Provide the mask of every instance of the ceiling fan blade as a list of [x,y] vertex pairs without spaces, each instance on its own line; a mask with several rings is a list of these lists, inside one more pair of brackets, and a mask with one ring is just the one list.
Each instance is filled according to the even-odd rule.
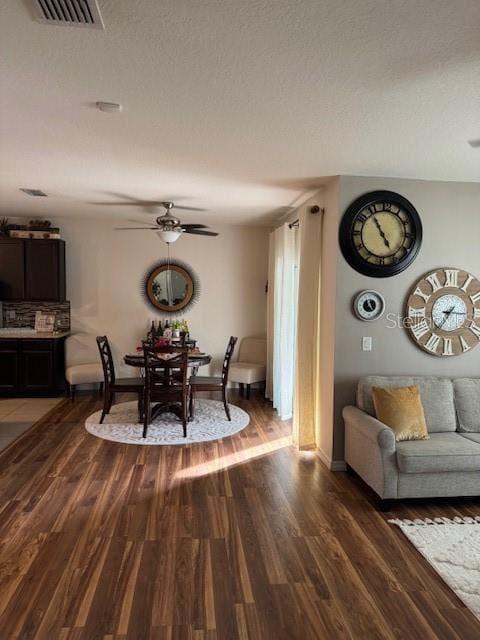
[[175,204],[173,208],[176,209],[187,210],[194,211],[198,211],[202,212],[206,210],[203,208],[194,207],[188,206],[177,205]]
[[199,229],[187,229],[183,231],[186,234],[191,234],[209,236],[217,236],[220,234],[215,232]]
[[157,227],[127,227],[115,228],[115,230],[159,230],[159,229],[158,225]]
[[132,219],[128,219],[127,221],[131,223],[138,224],[142,224],[147,226],[151,228],[154,223],[151,221],[136,220]]
[[201,224],[181,224],[181,227],[185,230],[190,229],[194,229],[207,228],[207,225]]
[[141,206],[145,203],[141,202],[131,201],[125,202],[119,201],[121,202],[113,202],[101,201],[99,202],[88,202],[88,204],[94,205],[99,206],[97,205],[104,206]]
[[88,204],[94,205],[109,206],[123,206],[142,207],[146,207],[150,206],[159,208],[163,206],[163,202],[159,201],[141,200],[132,200],[130,201],[107,201],[89,202]]
[[102,193],[104,193],[107,195],[112,196],[118,199],[132,202],[133,203],[143,202],[143,200],[128,194],[116,192],[108,191],[106,191]]
[[163,201],[156,201],[143,199],[134,197],[127,194],[120,193],[108,191],[105,192],[105,194],[113,197],[117,199],[112,201],[106,201],[90,203],[91,204],[105,205],[136,206],[163,205]]

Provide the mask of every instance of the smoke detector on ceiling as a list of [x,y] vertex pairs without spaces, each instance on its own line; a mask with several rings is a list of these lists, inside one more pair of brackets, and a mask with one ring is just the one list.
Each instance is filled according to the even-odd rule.
[[29,0],[29,4],[35,21],[46,24],[50,24],[64,26],[74,26],[88,28],[105,29],[97,2],[96,0]]

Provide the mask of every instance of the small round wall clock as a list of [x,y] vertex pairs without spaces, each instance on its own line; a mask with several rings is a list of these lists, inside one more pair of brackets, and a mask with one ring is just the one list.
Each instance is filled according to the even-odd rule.
[[379,319],[383,314],[385,310],[385,299],[379,292],[372,290],[366,290],[359,293],[354,300],[354,312],[358,318],[364,321],[374,321]]
[[342,253],[352,268],[365,275],[375,277],[390,277],[403,271],[411,264],[418,254],[422,240],[422,226],[420,218],[414,206],[404,196],[388,191],[374,191],[359,197],[347,208],[340,225],[339,238]]
[[412,290],[407,303],[408,330],[416,344],[424,350],[436,356],[453,356],[468,352],[480,343],[480,280],[466,271],[455,268],[442,268],[431,272],[419,281]]

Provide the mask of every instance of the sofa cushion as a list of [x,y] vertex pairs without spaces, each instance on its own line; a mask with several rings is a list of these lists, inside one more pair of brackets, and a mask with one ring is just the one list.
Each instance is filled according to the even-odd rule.
[[480,444],[480,433],[473,433],[461,432],[462,437],[470,441],[472,441]]
[[403,387],[419,385],[421,398],[427,426],[429,433],[446,432],[455,432],[457,425],[452,381],[445,378],[414,376],[368,376],[360,379],[357,389],[357,406],[371,415],[375,416],[372,394],[372,386],[384,388],[393,387]]
[[480,432],[480,379],[466,378],[453,380],[455,399],[458,421],[458,431],[463,432]]
[[428,473],[480,471],[480,444],[472,441],[457,433],[432,433],[429,440],[415,441],[405,441],[397,444],[397,461],[400,472],[405,473]]

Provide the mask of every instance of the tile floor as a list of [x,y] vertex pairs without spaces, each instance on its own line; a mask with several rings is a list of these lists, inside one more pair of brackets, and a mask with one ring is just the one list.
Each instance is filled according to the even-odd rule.
[[64,398],[9,398],[7,399],[0,399],[0,451],[4,449],[12,442],[39,420],[54,407],[61,402]]

